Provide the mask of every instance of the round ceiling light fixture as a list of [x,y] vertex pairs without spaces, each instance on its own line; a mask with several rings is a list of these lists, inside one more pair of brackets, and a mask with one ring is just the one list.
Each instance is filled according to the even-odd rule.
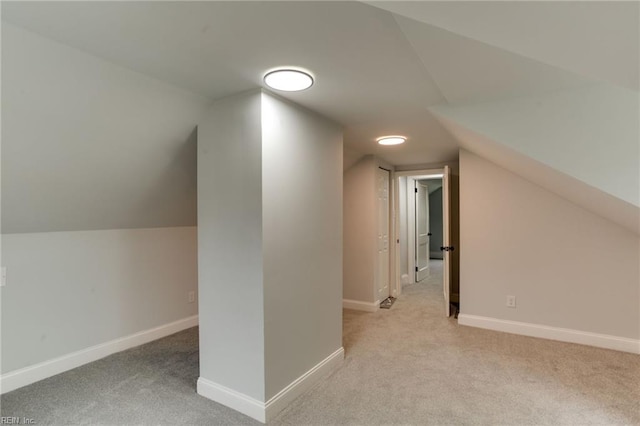
[[298,69],[288,68],[282,68],[269,71],[264,77],[264,81],[266,85],[275,90],[292,92],[293,91],[301,91],[309,88],[314,84],[314,80],[312,76],[309,72]]
[[378,138],[377,141],[380,145],[398,145],[403,143],[406,141],[406,137],[402,136],[394,135],[390,136],[386,136]]

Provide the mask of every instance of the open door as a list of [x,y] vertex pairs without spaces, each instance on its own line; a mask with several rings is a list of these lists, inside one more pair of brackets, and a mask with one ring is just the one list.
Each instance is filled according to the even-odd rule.
[[445,309],[445,313],[448,318],[450,315],[450,294],[452,263],[452,251],[454,248],[451,244],[451,225],[450,220],[451,208],[450,199],[451,195],[450,170],[449,166],[445,166],[442,180],[443,184],[443,245],[441,249],[443,252],[443,286]]
[[415,181],[415,187],[416,201],[415,205],[416,235],[415,241],[416,247],[416,269],[415,267],[416,274],[415,281],[418,282],[426,278],[429,274],[430,241],[429,240],[429,193],[427,184],[420,181]]

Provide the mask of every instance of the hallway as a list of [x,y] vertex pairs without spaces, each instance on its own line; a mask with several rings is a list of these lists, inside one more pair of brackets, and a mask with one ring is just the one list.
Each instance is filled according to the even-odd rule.
[[640,358],[632,354],[459,326],[453,317],[445,318],[443,304],[441,262],[436,261],[431,276],[419,283],[403,286],[403,292],[391,309],[370,313],[345,310],[343,339],[346,356],[343,367],[293,404],[275,420],[276,424],[372,424],[383,425],[402,424],[509,425],[576,424],[585,425],[640,424],[640,388]]

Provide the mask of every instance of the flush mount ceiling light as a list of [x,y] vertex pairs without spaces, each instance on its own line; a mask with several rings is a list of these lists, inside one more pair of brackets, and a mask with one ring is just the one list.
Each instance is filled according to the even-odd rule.
[[314,80],[310,73],[301,70],[288,68],[283,68],[270,71],[264,77],[264,82],[272,89],[283,91],[299,91],[304,90],[312,86],[314,82]]
[[380,145],[396,145],[404,143],[406,141],[406,137],[402,136],[392,135],[394,136],[386,136],[378,138],[377,141]]

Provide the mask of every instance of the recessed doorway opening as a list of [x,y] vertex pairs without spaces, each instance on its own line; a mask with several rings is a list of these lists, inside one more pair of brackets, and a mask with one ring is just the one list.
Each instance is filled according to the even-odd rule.
[[451,180],[449,166],[441,169],[396,172],[394,181],[395,197],[395,218],[394,235],[396,243],[395,294],[402,294],[402,286],[422,282],[428,279],[435,268],[437,276],[442,274],[442,289],[444,297],[444,312],[447,317],[451,315],[451,306],[452,252],[455,248],[451,241]]

